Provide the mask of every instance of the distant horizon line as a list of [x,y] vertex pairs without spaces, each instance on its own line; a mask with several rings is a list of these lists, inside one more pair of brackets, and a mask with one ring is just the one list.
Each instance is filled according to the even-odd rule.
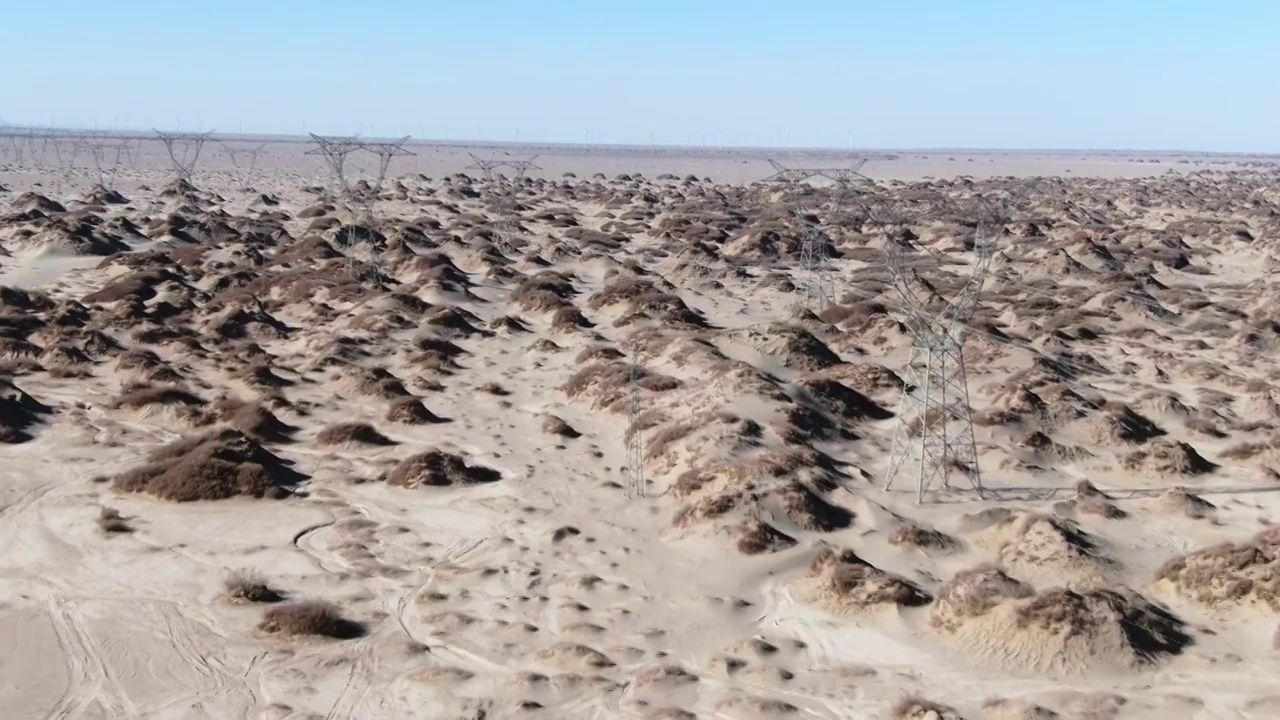
[[[710,153],[752,152],[759,153],[787,153],[864,156],[871,154],[938,153],[983,154],[1072,154],[1222,157],[1238,157],[1280,159],[1280,152],[1189,150],[1165,149],[1148,150],[1127,148],[1062,148],[936,147],[870,147],[788,146],[754,145],[560,142],[553,141],[541,142],[463,138],[432,138],[409,135],[394,136],[374,135],[330,135],[314,133],[322,137],[354,137],[369,140],[391,141],[406,137],[409,145],[473,148],[570,149],[610,148],[632,150],[661,150],[702,151]],[[72,135],[91,134],[128,139],[156,139],[154,132],[202,134],[189,131],[152,129],[101,129],[12,124],[0,122],[0,137],[35,132]],[[303,134],[275,132],[269,133],[219,132],[215,129],[206,131],[214,141],[251,141],[262,140],[295,143],[309,143],[311,133]]]

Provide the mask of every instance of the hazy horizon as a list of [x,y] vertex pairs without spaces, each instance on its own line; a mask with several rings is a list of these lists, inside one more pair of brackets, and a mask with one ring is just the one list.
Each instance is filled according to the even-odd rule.
[[604,6],[572,0],[541,6],[484,0],[444,8],[386,0],[356,12],[344,4],[285,0],[267,5],[234,0],[209,8],[176,8],[149,0],[114,7],[72,0],[57,2],[59,43],[50,51],[47,6],[19,5],[8,12],[0,37],[11,68],[31,68],[11,75],[0,115],[11,124],[92,128],[216,129],[228,134],[402,136],[446,142],[829,150],[1279,153],[1280,141],[1268,120],[1280,108],[1271,71],[1280,61],[1268,29],[1280,25],[1280,6],[1255,0],[1231,0],[1204,7],[1139,0],[1126,3],[1091,0],[1047,8],[1009,0],[974,0],[961,4],[927,0],[911,7],[819,0],[782,6],[762,1],[685,3],[657,0],[642,6]]
[[[520,142],[463,138],[445,139],[410,135],[407,144],[412,145],[534,150],[539,148],[560,149],[612,149],[722,153],[779,153],[865,156],[875,154],[932,153],[1023,155],[1041,154],[1048,155],[1082,154],[1086,155],[1183,156],[1280,157],[1280,152],[1220,151],[1209,150],[1105,148],[896,147],[862,147],[848,148],[826,147],[734,146],[716,147],[712,146],[608,143],[554,142]],[[86,133],[97,132],[127,137],[142,136],[154,137],[155,128],[124,128],[112,129],[19,125],[8,123],[0,117],[0,137],[7,130],[49,130],[72,133]],[[310,135],[279,133],[246,133],[224,132],[211,128],[211,139],[297,143],[311,142]],[[391,136],[360,136],[369,139],[399,139]]]

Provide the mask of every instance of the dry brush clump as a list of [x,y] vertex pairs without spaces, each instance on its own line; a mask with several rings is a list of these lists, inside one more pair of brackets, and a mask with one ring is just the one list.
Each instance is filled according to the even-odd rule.
[[833,612],[842,613],[857,613],[881,607],[916,607],[929,604],[932,598],[923,589],[907,580],[877,568],[861,558],[854,551],[826,546],[821,549],[809,567],[806,582],[812,600]]
[[413,488],[428,486],[437,487],[457,485],[469,485],[495,482],[501,479],[501,472],[481,465],[469,465],[461,456],[438,449],[434,449],[407,458],[399,463],[386,477],[388,484],[400,487]]
[[1019,627],[1037,627],[1068,638],[1102,632],[1114,633],[1136,660],[1144,662],[1179,653],[1193,641],[1184,623],[1171,613],[1129,590],[1100,588],[1078,591],[1065,588],[1056,588],[1041,593],[1018,608],[1016,617]]
[[25,442],[32,439],[31,428],[44,420],[53,410],[19,388],[7,379],[0,378],[0,443],[12,444]]
[[918,695],[909,695],[897,702],[890,710],[884,720],[965,720],[954,708],[948,707],[924,698]]
[[569,439],[575,439],[581,437],[582,433],[571,426],[568,422],[557,416],[549,414],[545,414],[543,418],[541,429],[545,433]]
[[550,312],[565,308],[573,308],[573,297],[577,294],[572,277],[565,273],[556,271],[542,271],[528,278],[515,288],[511,295],[511,301],[516,303],[524,310],[534,312]]
[[1249,540],[1236,543],[1223,543],[1172,559],[1158,570],[1156,579],[1171,586],[1178,594],[1210,607],[1224,607],[1253,605],[1267,608],[1274,612],[1280,612],[1280,528],[1273,527],[1262,531]]
[[1074,498],[1055,506],[1055,511],[1072,512],[1085,515],[1095,515],[1112,520],[1118,520],[1128,517],[1128,513],[1121,509],[1112,502],[1113,498],[1090,483],[1086,480],[1081,480],[1076,485]]
[[124,534],[131,533],[135,530],[117,509],[107,507],[103,507],[100,512],[97,522],[99,529],[106,534]]
[[1165,511],[1184,515],[1193,519],[1202,519],[1208,517],[1217,507],[1212,503],[1180,486],[1175,486],[1162,494],[1156,501],[1156,506]]
[[287,443],[292,441],[292,436],[296,428],[282,421],[261,403],[244,401],[236,398],[226,398],[216,403],[213,412],[217,420],[262,443]]
[[224,593],[228,600],[235,603],[275,603],[283,601],[286,596],[274,588],[259,575],[247,572],[235,572],[224,580]]
[[1056,587],[1038,593],[1029,585],[1009,576],[999,567],[988,565],[961,572],[940,588],[930,614],[930,627],[975,655],[1013,668],[1053,673],[1070,673],[1113,664],[1129,667],[1141,667],[1178,653],[1193,642],[1184,623],[1170,612],[1127,588],[1093,587],[1078,589]]
[[265,611],[257,628],[264,633],[285,637],[301,637],[308,636],[335,639],[352,639],[360,637],[366,633],[366,628],[362,624],[345,618],[337,606],[328,602],[313,600],[306,600],[275,605]]
[[1016,512],[1003,517],[990,528],[979,534],[979,540],[983,542],[994,541],[997,546],[997,556],[1003,565],[1018,572],[1049,578],[1061,577],[1064,572],[1079,577],[1090,578],[1109,573],[1117,567],[1117,563],[1106,555],[1098,539],[1082,530],[1075,522],[1055,516],[1028,512]]
[[237,430],[227,428],[176,441],[152,453],[147,463],[118,475],[113,484],[116,489],[125,492],[143,492],[162,499],[180,502],[226,499],[237,496],[283,498],[294,494],[293,488],[307,477],[292,469],[287,462],[263,448],[256,440]]
[[791,537],[758,518],[748,518],[739,525],[735,535],[735,548],[744,555],[753,555],[777,552],[788,549],[797,545],[797,541]]
[[174,386],[157,386],[133,385],[125,388],[114,404],[115,409],[130,410],[146,415],[165,410],[171,410],[176,417],[190,421],[197,421],[202,418],[206,400],[183,388]]
[[1133,451],[1123,458],[1122,463],[1125,468],[1131,471],[1158,478],[1171,477],[1192,477],[1210,473],[1217,469],[1218,465],[1201,456],[1192,445],[1179,441],[1157,440],[1140,449]]
[[626,400],[632,383],[642,390],[657,393],[667,392],[679,388],[681,384],[678,379],[639,367],[633,376],[633,367],[625,362],[615,361],[594,363],[583,368],[568,379],[560,388],[570,399],[585,395],[593,397],[595,407],[615,407]]
[[1033,587],[1013,578],[994,565],[983,565],[959,573],[939,589],[931,613],[930,621],[933,627],[947,631],[956,631],[965,620],[984,616],[1002,603],[1029,598],[1035,595]]
[[943,532],[908,521],[896,528],[888,537],[888,542],[893,545],[911,547],[926,551],[934,551],[944,553],[957,551],[963,547],[962,543],[955,538]]
[[392,446],[398,443],[381,433],[374,427],[366,423],[356,423],[342,423],[330,426],[321,431],[316,438],[317,445],[321,447],[345,447],[362,445],[373,446]]
[[420,399],[411,396],[398,399],[392,402],[385,417],[386,421],[408,425],[414,425],[435,424],[447,422],[447,419],[440,417],[427,408]]

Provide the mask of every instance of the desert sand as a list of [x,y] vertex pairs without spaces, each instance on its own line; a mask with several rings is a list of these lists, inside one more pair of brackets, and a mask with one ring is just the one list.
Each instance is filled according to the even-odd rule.
[[[800,306],[797,225],[761,153],[413,146],[417,157],[398,159],[356,247],[342,243],[354,219],[304,144],[273,142],[247,177],[210,145],[190,184],[173,180],[156,143],[116,173],[0,155],[0,651],[0,709],[13,718],[539,718],[1041,720],[1276,718],[1280,713],[1280,380],[1276,245],[1280,240],[1280,166],[1263,157],[895,152],[868,162],[877,201],[906,209],[894,228],[852,212],[831,233],[834,306]],[[885,243],[937,250],[948,264],[920,270],[928,292],[945,297],[970,265],[973,226],[951,200],[1017,192],[964,347],[986,499],[957,485],[918,504],[910,486],[881,489],[910,341],[883,263]],[[519,230],[498,238],[490,202],[501,187],[462,173],[471,153],[540,154],[539,169],[518,185]],[[624,493],[631,357],[635,356],[647,497]],[[774,156],[792,166],[845,162],[835,154]]]

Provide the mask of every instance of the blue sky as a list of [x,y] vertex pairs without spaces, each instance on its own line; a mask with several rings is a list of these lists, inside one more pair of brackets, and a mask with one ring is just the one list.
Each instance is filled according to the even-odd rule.
[[500,140],[591,141],[671,144],[782,145],[788,135],[792,147],[1173,149],[1280,152],[1280,1],[1042,0],[705,0],[583,1],[281,0],[190,2],[48,0],[10,3],[0,15],[0,118],[11,123],[217,129],[224,131],[353,133]]

